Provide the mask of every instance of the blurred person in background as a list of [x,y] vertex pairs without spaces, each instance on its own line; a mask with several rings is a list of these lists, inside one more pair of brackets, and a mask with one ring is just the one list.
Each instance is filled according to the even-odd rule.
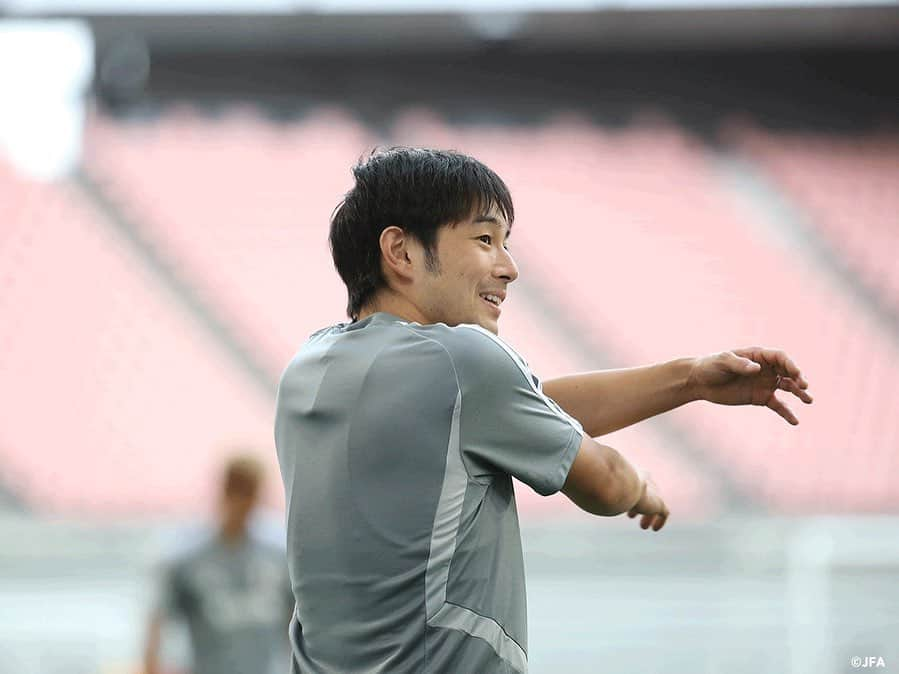
[[498,175],[477,160],[455,152],[413,148],[395,148],[374,154],[354,167],[355,185],[332,215],[330,241],[335,265],[348,290],[350,321],[319,330],[309,338],[281,375],[274,435],[288,502],[288,565],[297,601],[290,627],[293,672],[526,672],[528,647],[524,564],[512,476],[546,496],[560,491],[591,514],[641,516],[640,527],[660,531],[670,512],[652,480],[617,451],[592,439],[699,398],[725,404],[764,404],[793,424],[799,422],[773,392],[785,389],[808,403],[807,384],[794,363],[780,350],[749,348],[630,369],[586,372],[541,383],[518,353],[498,337],[501,307],[519,271],[507,245],[514,217],[510,192]]
[[294,598],[288,580],[284,550],[255,538],[249,527],[251,517],[258,502],[264,474],[261,463],[251,455],[234,456],[225,466],[221,482],[218,525],[214,535],[165,567],[160,595],[150,617],[144,657],[144,674],[164,674],[159,664],[164,621],[169,618],[184,620],[188,628],[193,655],[193,674],[265,674],[283,671],[287,647],[286,630],[293,607]]

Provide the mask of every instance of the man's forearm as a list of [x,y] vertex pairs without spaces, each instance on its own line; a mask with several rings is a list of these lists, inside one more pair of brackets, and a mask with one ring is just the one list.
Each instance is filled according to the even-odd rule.
[[162,617],[158,612],[154,611],[150,618],[147,633],[144,652],[144,670],[143,674],[158,674],[159,670],[159,663],[158,659],[161,637]]
[[683,358],[659,364],[625,369],[596,371],[576,374],[545,381],[543,385],[544,392],[561,406],[566,412],[579,421],[589,435],[593,437],[604,435],[677,407],[696,398],[688,386],[688,377],[693,359]]

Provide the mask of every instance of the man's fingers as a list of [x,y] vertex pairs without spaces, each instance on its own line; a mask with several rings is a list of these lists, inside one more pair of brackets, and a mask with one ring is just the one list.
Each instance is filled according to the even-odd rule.
[[798,425],[799,421],[788,407],[773,394],[772,394],[767,404],[769,408],[776,412],[792,425]]
[[640,523],[641,529],[646,530],[650,528],[654,531],[659,531],[665,524],[667,520],[667,514],[656,513],[658,514],[646,515],[643,516]]
[[653,527],[653,531],[659,531],[664,526],[667,521],[667,516],[668,518],[667,512],[666,514],[657,516],[656,521]]
[[769,349],[763,351],[763,356],[775,369],[780,375],[788,377],[796,381],[799,387],[803,389],[808,388],[808,383],[802,375],[800,370],[793,360],[783,351],[779,350]]
[[730,352],[729,359],[730,368],[739,374],[754,373],[759,372],[761,365],[750,358],[738,355],[734,352]]
[[[734,353],[743,358],[754,361],[767,364],[773,368],[777,374],[793,379],[801,389],[807,389],[808,383],[797,364],[783,351],[776,349],[768,349],[760,347],[748,347],[734,350]],[[746,368],[747,373],[752,371]]]
[[[645,514],[641,516],[640,523],[641,529],[646,530],[651,528],[655,531],[658,531],[666,524],[669,513],[667,509],[663,513]],[[632,518],[638,514],[633,511],[629,511],[628,516]]]
[[786,377],[782,377],[780,381],[779,388],[792,393],[806,404],[809,404],[813,402],[813,398],[805,390],[801,389],[793,379]]
[[658,530],[659,525],[658,521],[661,516],[658,514],[654,514],[652,515],[644,515],[641,519],[640,527],[644,530],[648,530],[651,526],[654,530]]

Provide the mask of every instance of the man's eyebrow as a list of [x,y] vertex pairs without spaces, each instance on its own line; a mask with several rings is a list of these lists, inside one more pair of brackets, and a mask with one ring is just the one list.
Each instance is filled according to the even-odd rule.
[[[496,217],[484,214],[482,214],[473,220],[474,223],[488,222],[499,226],[502,224],[500,222]],[[506,231],[505,238],[508,239],[511,235],[511,227],[510,225]]]

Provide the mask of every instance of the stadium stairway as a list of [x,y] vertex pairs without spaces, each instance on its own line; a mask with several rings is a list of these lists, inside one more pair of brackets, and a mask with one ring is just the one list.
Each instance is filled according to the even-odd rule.
[[730,124],[722,135],[734,156],[739,156],[759,182],[778,192],[774,200],[792,226],[800,230],[801,241],[853,289],[860,302],[870,305],[889,330],[899,339],[899,231],[899,134],[883,131],[837,138],[825,134],[769,132],[747,124]]
[[241,343],[252,345],[255,357],[275,379],[306,336],[323,326],[345,320],[345,291],[333,271],[327,240],[327,218],[350,184],[349,164],[374,140],[360,125],[327,111],[303,125],[279,127],[242,108],[231,109],[223,119],[214,121],[190,108],[176,108],[158,122],[118,123],[98,115],[91,117],[86,138],[86,166],[107,195],[129,213],[156,250],[193,287],[201,301],[235,331]]
[[4,320],[0,327],[0,398],[5,412],[0,434],[0,459],[9,482],[30,509],[52,513],[116,515],[196,513],[213,507],[221,462],[225,454],[235,448],[259,451],[271,473],[265,500],[275,508],[284,502],[271,443],[271,401],[233,361],[232,357],[165,288],[160,290],[155,271],[95,208],[86,194],[73,183],[36,184],[20,179],[5,165],[0,176],[0,192],[14,208],[4,214],[0,255],[4,278],[0,299]]

